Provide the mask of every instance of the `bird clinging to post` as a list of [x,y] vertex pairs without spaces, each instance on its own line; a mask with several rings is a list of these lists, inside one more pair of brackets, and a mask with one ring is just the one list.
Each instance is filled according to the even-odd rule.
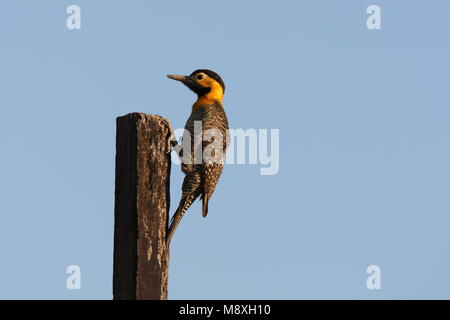
[[198,69],[188,76],[168,75],[168,78],[180,81],[198,95],[197,101],[193,104],[191,113],[186,123],[182,145],[177,147],[181,161],[181,168],[185,175],[182,187],[182,196],[178,207],[171,220],[166,240],[169,245],[175,231],[185,212],[200,195],[202,202],[202,216],[206,217],[208,210],[208,203],[216,187],[224,166],[225,154],[229,140],[228,131],[228,121],[222,104],[225,88],[225,84],[219,75],[213,71],[205,69]]

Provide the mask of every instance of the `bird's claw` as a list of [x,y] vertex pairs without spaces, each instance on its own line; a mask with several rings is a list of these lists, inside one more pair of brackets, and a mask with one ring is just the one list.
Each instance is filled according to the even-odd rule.
[[170,153],[172,151],[172,147],[176,146],[177,145],[177,141],[176,141],[173,129],[171,126],[170,122],[167,119],[163,118],[160,120],[162,124],[163,124],[168,128],[169,132],[167,136],[166,144],[165,149],[166,153]]

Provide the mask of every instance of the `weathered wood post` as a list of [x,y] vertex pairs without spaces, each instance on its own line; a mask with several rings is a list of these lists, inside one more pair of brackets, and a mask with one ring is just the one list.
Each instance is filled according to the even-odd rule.
[[116,147],[115,192],[114,260],[113,269],[113,299],[167,299],[169,253],[165,243],[170,201],[170,176],[171,160],[170,155],[167,151],[167,142],[170,136],[170,130],[168,120],[158,116],[141,113],[131,113],[117,118]]

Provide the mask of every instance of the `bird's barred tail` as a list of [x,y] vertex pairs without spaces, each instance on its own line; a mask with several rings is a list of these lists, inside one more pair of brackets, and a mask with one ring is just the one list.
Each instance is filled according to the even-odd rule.
[[176,229],[181,221],[185,213],[195,199],[196,197],[192,195],[181,200],[179,205],[175,213],[172,217],[170,221],[169,228],[167,233],[166,240],[167,246],[169,246]]

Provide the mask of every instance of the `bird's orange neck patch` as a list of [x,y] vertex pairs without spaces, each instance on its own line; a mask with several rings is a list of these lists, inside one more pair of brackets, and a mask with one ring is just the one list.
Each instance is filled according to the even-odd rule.
[[193,106],[193,110],[201,107],[213,104],[216,102],[222,103],[224,94],[222,86],[216,81],[214,79],[208,78],[201,83],[201,84],[210,88],[210,92],[204,95],[199,97]]

